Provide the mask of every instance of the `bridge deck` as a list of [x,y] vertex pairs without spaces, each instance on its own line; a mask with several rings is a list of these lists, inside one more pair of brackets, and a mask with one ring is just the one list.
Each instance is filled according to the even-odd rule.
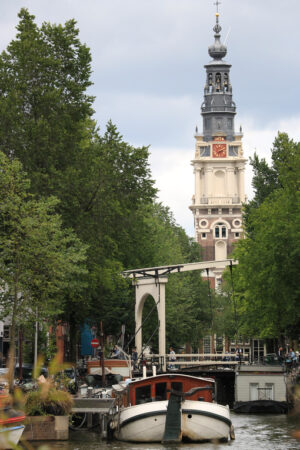
[[169,361],[172,365],[176,365],[176,366],[180,365],[181,366],[185,366],[190,365],[188,366],[195,365],[199,366],[218,365],[227,365],[235,366],[239,364],[239,362],[237,361],[218,361],[208,360],[202,361],[204,360],[198,361],[179,361],[175,360],[177,361]]

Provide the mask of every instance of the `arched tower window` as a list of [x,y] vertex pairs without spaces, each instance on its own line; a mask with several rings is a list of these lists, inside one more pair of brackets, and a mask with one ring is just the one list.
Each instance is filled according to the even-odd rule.
[[207,83],[208,87],[208,92],[212,93],[210,92],[212,92],[213,80],[213,75],[212,73],[208,73],[208,79]]
[[215,238],[227,238],[227,227],[222,223],[218,223],[215,227]]
[[228,73],[225,73],[224,76],[224,89],[227,93],[229,84],[228,81]]
[[216,90],[217,92],[221,90],[221,73],[216,73],[215,79],[216,81]]

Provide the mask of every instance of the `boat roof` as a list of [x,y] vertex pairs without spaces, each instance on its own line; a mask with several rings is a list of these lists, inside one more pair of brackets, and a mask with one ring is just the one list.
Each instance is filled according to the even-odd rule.
[[165,377],[172,379],[173,378],[186,378],[197,381],[206,381],[211,383],[215,383],[215,380],[212,378],[202,377],[198,377],[190,375],[175,373],[167,373],[163,374],[160,374],[155,376],[151,376],[143,378],[135,379],[131,381],[130,380],[130,385],[133,385],[142,381],[143,382],[147,381],[150,383]]

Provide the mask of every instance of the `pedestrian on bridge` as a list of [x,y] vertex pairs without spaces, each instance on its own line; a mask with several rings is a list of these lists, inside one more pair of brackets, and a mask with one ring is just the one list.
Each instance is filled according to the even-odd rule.
[[[170,354],[169,359],[170,362],[176,361],[175,351],[174,350],[172,346],[170,346],[169,351],[170,351],[169,356]],[[171,363],[169,366],[170,369],[174,369],[176,367]]]
[[133,347],[132,352],[131,358],[133,363],[133,368],[134,370],[137,369],[137,365],[138,355],[136,347]]

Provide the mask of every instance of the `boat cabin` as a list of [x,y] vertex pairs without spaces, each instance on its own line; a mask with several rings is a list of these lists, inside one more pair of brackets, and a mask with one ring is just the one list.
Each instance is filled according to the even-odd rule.
[[254,366],[241,366],[236,374],[234,411],[238,412],[267,413],[271,414],[278,413],[287,413],[287,396],[286,375],[283,370],[283,366],[252,365]]
[[144,403],[156,401],[169,400],[171,390],[177,391],[185,393],[196,387],[207,388],[197,391],[187,398],[193,400],[211,402],[213,401],[214,380],[210,378],[201,378],[187,375],[173,374],[163,374],[161,375],[145,378],[130,382],[128,386],[129,388],[129,401],[132,406]]

